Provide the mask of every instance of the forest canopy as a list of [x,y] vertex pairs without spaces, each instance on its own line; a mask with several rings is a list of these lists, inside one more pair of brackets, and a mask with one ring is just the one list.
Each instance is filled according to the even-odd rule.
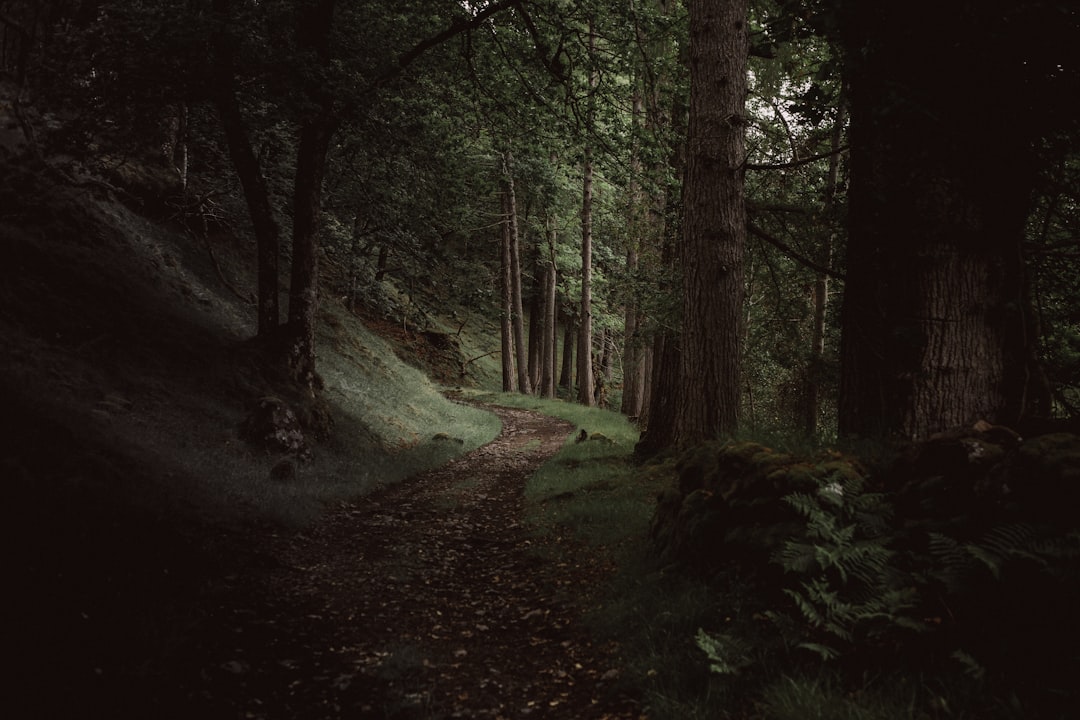
[[[0,4],[0,65],[26,107],[48,104],[51,117],[21,126],[38,156],[81,162],[104,156],[115,177],[136,156],[156,170],[159,208],[188,224],[223,224],[256,247],[256,334],[266,354],[302,386],[319,389],[314,340],[320,297],[337,296],[368,312],[421,326],[426,313],[449,302],[500,326],[503,388],[617,407],[645,427],[643,451],[688,444],[745,430],[796,432],[810,438],[919,438],[980,420],[1014,426],[1074,416],[1080,397],[1076,295],[1078,122],[1071,106],[1080,88],[1079,11],[1066,2],[869,4],[842,0],[759,0],[713,5],[672,0],[504,0],[493,2],[159,0],[6,1]],[[404,307],[386,285],[436,290]]]

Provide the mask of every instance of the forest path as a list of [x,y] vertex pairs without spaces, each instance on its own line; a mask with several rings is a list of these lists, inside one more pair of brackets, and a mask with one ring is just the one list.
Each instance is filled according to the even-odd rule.
[[524,409],[491,408],[503,421],[498,439],[446,465],[386,488],[341,508],[315,529],[273,551],[280,564],[243,592],[248,600],[221,610],[229,643],[210,671],[201,671],[203,709],[248,718],[636,718],[641,714],[632,700],[618,694],[614,681],[618,674],[613,648],[595,646],[580,619],[589,594],[606,572],[602,561],[560,540],[537,539],[523,523],[523,488],[530,475],[562,446],[573,426]]

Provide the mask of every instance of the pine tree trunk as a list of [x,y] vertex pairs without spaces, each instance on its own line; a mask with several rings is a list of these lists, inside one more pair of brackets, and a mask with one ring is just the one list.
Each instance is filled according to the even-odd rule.
[[740,381],[741,317],[743,294],[743,258],[746,224],[743,178],[747,59],[748,53],[747,0],[716,3],[706,0],[689,1],[691,90],[686,183],[684,190],[685,214],[681,254],[684,271],[680,382],[674,434],[678,445],[686,446],[734,433],[737,427],[741,389]]

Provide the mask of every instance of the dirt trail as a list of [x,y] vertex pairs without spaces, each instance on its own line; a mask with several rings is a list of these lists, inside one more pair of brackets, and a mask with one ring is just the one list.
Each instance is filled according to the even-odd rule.
[[221,631],[231,637],[209,669],[203,664],[192,698],[204,716],[267,718],[637,718],[636,703],[616,691],[617,666],[612,648],[594,646],[580,620],[580,601],[598,581],[601,568],[573,548],[548,545],[542,553],[522,521],[524,481],[561,446],[572,426],[528,411],[497,408],[504,429],[496,440],[448,465],[383,490],[339,510],[315,530],[272,551],[281,564],[256,583],[238,589],[236,598],[220,610]]

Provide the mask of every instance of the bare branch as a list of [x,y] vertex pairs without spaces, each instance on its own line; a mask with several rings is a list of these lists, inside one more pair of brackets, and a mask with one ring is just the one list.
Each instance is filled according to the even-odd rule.
[[747,230],[753,235],[772,245],[785,255],[806,267],[830,277],[842,281],[846,280],[844,275],[832,269],[817,263],[792,249],[789,245],[771,235],[752,223],[747,223]]

